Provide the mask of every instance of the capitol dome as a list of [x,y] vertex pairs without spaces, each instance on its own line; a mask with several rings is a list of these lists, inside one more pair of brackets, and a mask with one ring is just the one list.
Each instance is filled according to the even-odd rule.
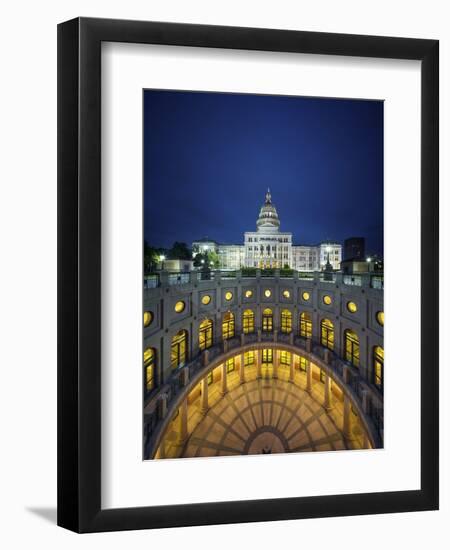
[[265,202],[261,208],[259,216],[257,222],[257,227],[258,231],[262,230],[267,231],[273,231],[278,232],[280,225],[280,223],[275,205],[272,203],[270,190],[269,188],[265,196]]

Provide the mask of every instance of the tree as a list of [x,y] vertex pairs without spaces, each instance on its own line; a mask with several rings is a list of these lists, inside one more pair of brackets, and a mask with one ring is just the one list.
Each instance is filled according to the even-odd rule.
[[202,253],[198,253],[194,258],[194,266],[199,267],[203,270],[215,269],[219,267],[219,258],[217,253],[213,251],[206,251]]
[[144,274],[150,273],[156,270],[160,261],[160,256],[162,255],[166,256],[167,252],[164,248],[156,248],[148,244],[146,240],[144,240]]
[[191,260],[192,258],[192,254],[186,243],[176,241],[168,252],[168,258],[172,259]]

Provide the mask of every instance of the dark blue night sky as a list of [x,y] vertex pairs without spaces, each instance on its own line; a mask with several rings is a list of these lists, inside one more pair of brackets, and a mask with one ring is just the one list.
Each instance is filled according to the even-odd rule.
[[256,220],[268,186],[281,221],[281,231],[292,231],[294,244],[314,244],[330,238],[339,242],[350,236],[366,236],[366,252],[383,254],[383,102],[373,101],[328,99],[238,94],[175,92],[145,90],[144,98],[144,235],[149,244],[156,247],[170,247],[174,241],[190,242],[206,236],[219,242],[243,244],[243,232],[255,230]]

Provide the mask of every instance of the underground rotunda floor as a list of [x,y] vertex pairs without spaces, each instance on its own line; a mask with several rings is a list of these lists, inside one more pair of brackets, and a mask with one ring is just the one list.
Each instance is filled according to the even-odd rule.
[[312,451],[329,451],[359,447],[345,440],[338,426],[339,413],[336,409],[329,414],[316,399],[300,387],[285,380],[270,378],[251,381],[233,388],[221,399],[214,404],[194,429],[186,444],[178,456],[187,457],[217,456]]

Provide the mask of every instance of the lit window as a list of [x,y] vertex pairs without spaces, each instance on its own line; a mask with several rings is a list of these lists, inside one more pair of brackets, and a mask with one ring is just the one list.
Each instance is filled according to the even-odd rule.
[[299,367],[301,371],[306,372],[307,368],[307,359],[303,357],[298,358],[300,359],[299,363]]
[[273,350],[271,349],[263,349],[262,358],[262,363],[266,364],[269,363],[273,363]]
[[262,321],[262,330],[265,332],[271,332],[273,329],[273,315],[272,310],[267,308],[263,310]]
[[349,329],[344,331],[344,354],[345,360],[351,363],[355,367],[359,367],[360,360],[359,339],[357,334]]
[[155,361],[155,350],[152,348],[146,348],[144,351],[144,363],[145,383],[145,387],[147,392],[151,391],[154,387],[155,383],[154,381]]
[[229,373],[235,370],[235,365],[234,358],[229,358],[231,359],[226,360],[226,372]]
[[147,327],[152,323],[153,319],[153,313],[149,311],[145,311],[144,314],[144,327]]
[[223,316],[222,329],[223,339],[225,340],[231,338],[233,338],[235,334],[235,324],[234,317],[233,313],[229,312],[228,312]]
[[252,310],[245,310],[243,313],[243,331],[245,334],[249,333],[253,333],[255,328],[254,318],[254,314]]
[[209,295],[204,295],[201,300],[203,305],[208,305],[211,301],[211,296]]
[[347,309],[350,313],[354,313],[357,312],[358,308],[356,303],[352,301],[348,301],[350,302],[347,302]]
[[188,334],[186,330],[181,330],[172,338],[171,347],[171,364],[172,370],[185,365],[187,360],[187,340]]
[[228,302],[229,301],[233,298],[233,293],[231,291],[227,291],[225,294],[225,298]]
[[249,290],[245,291],[245,297],[247,298],[251,298],[253,294],[253,291],[252,290]]
[[179,301],[175,304],[175,308],[174,308],[177,313],[180,313],[184,311],[185,307],[185,302],[181,301]]
[[253,351],[249,351],[244,353],[244,365],[246,366],[253,365],[255,362],[255,352]]
[[292,330],[292,315],[290,311],[285,309],[286,310],[282,310],[281,315],[281,332],[284,333],[290,333]]
[[380,326],[384,326],[384,311],[378,311],[376,315],[376,319],[378,323]]
[[267,289],[264,292],[265,297],[268,298],[270,297],[272,293],[271,290]]
[[310,300],[310,293],[306,291],[305,290],[302,294],[302,299],[307,302],[308,301]]
[[383,389],[383,382],[384,360],[384,349],[378,345],[373,348],[373,379],[374,383],[379,389]]
[[323,319],[320,324],[321,332],[321,345],[331,350],[335,349],[334,348],[334,326],[332,322],[328,319]]
[[305,338],[312,338],[312,321],[311,316],[310,314],[306,312],[302,312],[300,316],[300,336],[301,336]]
[[326,294],[323,298],[323,303],[326,305],[331,305],[332,301],[332,300],[331,296],[327,295]]
[[289,297],[290,299],[290,291],[288,290],[284,290],[283,293],[283,297],[288,299]]
[[210,385],[213,381],[213,371],[210,371],[207,376],[207,384]]
[[287,351],[281,351],[280,354],[280,364],[286,365],[290,365],[291,363],[291,353]]
[[207,320],[202,321],[199,327],[199,350],[203,350],[207,349],[212,346],[213,338],[213,322],[209,319],[205,319]]

